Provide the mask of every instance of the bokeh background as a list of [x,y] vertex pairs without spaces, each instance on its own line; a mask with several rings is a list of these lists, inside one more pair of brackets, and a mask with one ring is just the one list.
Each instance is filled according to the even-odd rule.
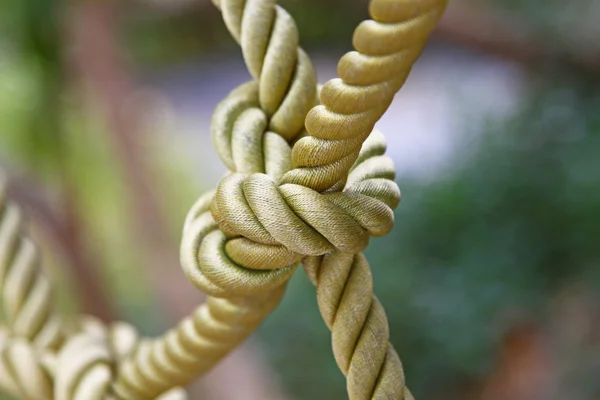
[[[600,2],[593,0],[453,0],[407,82],[378,126],[388,138],[388,153],[396,162],[403,200],[396,213],[397,224],[391,235],[373,240],[366,253],[373,267],[376,292],[388,312],[393,342],[404,363],[408,382],[417,399],[462,400],[596,400],[600,399],[600,13]],[[131,0],[127,1],[3,0],[0,4],[0,167],[9,174],[11,195],[27,209],[33,233],[44,249],[44,260],[57,285],[57,297],[66,313],[88,312],[106,320],[117,318],[134,322],[147,335],[159,334],[203,299],[184,278],[178,265],[178,244],[184,216],[199,194],[215,185],[225,171],[212,147],[208,125],[213,108],[232,88],[249,79],[239,50],[228,34],[219,14],[209,0]],[[195,398],[227,400],[345,399],[344,379],[332,358],[330,336],[319,316],[314,289],[302,271],[295,273],[284,301],[250,340],[192,388]],[[351,48],[351,34],[357,23],[368,16],[366,0],[286,0],[281,2],[298,21],[302,45],[313,59],[321,83],[334,76],[338,58]]]

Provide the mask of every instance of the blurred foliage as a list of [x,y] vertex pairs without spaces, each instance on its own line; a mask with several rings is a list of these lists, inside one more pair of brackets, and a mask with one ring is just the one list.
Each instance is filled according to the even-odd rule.
[[0,125],[6,139],[10,141],[14,152],[12,156],[36,163],[50,174],[60,160],[55,157],[58,153],[61,140],[59,121],[60,92],[62,84],[62,42],[60,36],[60,28],[61,2],[56,0],[52,1],[37,0],[11,1],[3,4],[4,17],[1,22],[6,34],[0,42],[0,70],[2,71],[0,105]]
[[[600,176],[596,173],[600,167],[600,91],[566,86],[541,91],[537,95],[524,99],[519,114],[506,121],[489,120],[473,129],[458,146],[454,167],[423,183],[406,178],[399,179],[404,198],[396,213],[397,225],[389,236],[373,240],[366,252],[373,267],[376,293],[388,312],[392,339],[406,367],[408,381],[416,397],[426,399],[449,398],[450,388],[444,385],[481,379],[491,370],[499,341],[511,326],[521,320],[544,322],[555,297],[564,289],[582,283],[595,292],[600,285],[600,246]],[[260,330],[260,337],[267,343],[271,359],[291,392],[299,399],[344,398],[344,384],[331,355],[330,337],[318,314],[313,288],[306,278],[295,276],[282,304]]]
[[[105,122],[99,114],[100,109],[88,101],[75,85],[68,85],[64,77],[63,52],[65,43],[59,35],[62,15],[58,1],[28,1],[1,3],[3,27],[7,33],[0,43],[0,158],[16,170],[26,172],[44,185],[42,189],[58,211],[62,205],[60,196],[72,196],[85,236],[83,240],[90,249],[91,255],[104,270],[100,272],[110,291],[114,290],[116,303],[130,321],[144,328],[154,330],[160,325],[161,315],[153,310],[154,294],[150,285],[138,282],[141,277],[148,277],[143,264],[142,248],[136,238],[131,212],[132,206],[120,162],[116,157]],[[156,123],[144,132],[145,158],[155,161],[150,167],[155,193],[170,192],[163,207],[174,243],[178,242],[183,218],[188,207],[200,191],[201,184],[193,179],[186,185],[179,184],[188,165],[182,157],[170,155],[151,128],[160,129]],[[47,257],[49,262],[61,261]]]
[[[567,2],[560,0],[485,0],[490,4],[502,11],[506,11],[515,16],[521,21],[528,23],[525,28],[534,32],[539,39],[543,41],[543,45],[554,50],[563,52],[573,50],[577,53],[587,48],[592,48],[596,53],[599,49],[597,39],[600,34],[600,3],[595,0],[575,0]],[[466,0],[475,3],[480,3],[475,0]]]
[[[231,37],[224,24],[220,12],[207,1],[181,11],[166,14],[160,10],[144,7],[132,7],[128,9],[123,38],[128,47],[132,50],[132,60],[138,65],[144,68],[151,66],[161,66],[172,63],[183,62],[193,59],[225,51],[239,51],[238,46]],[[367,1],[363,0],[350,3],[339,0],[322,1],[316,0],[284,0],[279,3],[294,17],[299,29],[301,45],[308,50],[329,49],[333,47],[342,46],[347,49],[351,44],[352,33],[357,24],[367,17]]]

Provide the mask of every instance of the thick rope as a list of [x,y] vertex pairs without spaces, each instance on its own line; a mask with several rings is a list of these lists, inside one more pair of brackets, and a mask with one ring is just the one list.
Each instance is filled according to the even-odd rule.
[[[120,361],[131,353],[137,345],[137,332],[129,324],[119,323],[106,327],[99,321],[92,318],[84,318],[78,327],[72,330],[59,350],[37,348],[29,341],[12,335],[5,329],[0,329],[0,387],[3,391],[19,398],[35,400],[115,400],[119,398],[113,389],[114,371]],[[156,398],[162,400],[187,400],[187,394],[180,388],[175,388],[161,396],[146,397],[146,399]]]
[[387,318],[384,309],[373,293],[373,285],[370,267],[363,254],[354,255],[337,252],[320,257],[308,257],[303,261],[305,270],[313,283],[317,288],[317,300],[322,317],[332,333],[332,342],[334,355],[339,368],[347,378],[347,391],[350,399],[394,399],[413,400],[411,393],[406,387],[402,365],[395,350],[389,341],[389,331]]
[[354,32],[353,45],[357,49],[344,55],[338,65],[339,78],[328,81],[320,92],[321,105],[314,107],[309,113],[305,122],[309,136],[300,139],[293,148],[292,161],[294,168],[283,177],[283,183],[295,183],[318,191],[341,190],[346,174],[355,161],[363,142],[372,130],[374,125],[388,108],[395,94],[406,80],[414,62],[420,54],[430,33],[446,6],[447,0],[371,0],[369,10],[373,19],[362,22]]
[[[258,85],[257,96],[248,104],[240,105],[242,110],[252,106],[258,115],[262,114],[269,131],[275,132],[289,142],[295,138],[302,130],[307,112],[317,103],[316,90],[317,84],[315,71],[306,53],[298,46],[299,38],[297,27],[292,17],[273,0],[213,0],[214,4],[221,10],[225,24],[233,37],[241,46],[244,59],[250,73]],[[226,166],[232,171],[245,172],[262,172],[260,171],[246,171],[235,167],[232,155],[228,150],[232,137],[228,135],[216,135],[223,140],[216,140],[215,145]],[[258,155],[261,149],[241,149],[243,153]],[[214,123],[218,130],[221,126],[229,128],[228,124]],[[236,136],[234,130],[234,143],[241,141]],[[234,118],[238,117],[235,113],[226,113]],[[219,118],[219,112],[215,111],[215,118]]]
[[[347,389],[350,399],[393,398],[409,400],[412,396],[406,387],[402,366],[395,350],[389,342],[389,331],[387,318],[382,306],[373,294],[373,284],[370,267],[364,255],[335,252],[323,256],[317,257],[306,257],[303,261],[305,271],[317,289],[317,298],[320,311],[326,324],[332,332],[332,342],[334,355],[339,368],[347,378]],[[372,192],[387,193],[386,186],[393,185],[395,174],[393,162],[384,155],[386,147],[383,135],[377,133],[371,135],[364,143],[355,165],[349,175],[344,192],[351,193],[363,187],[370,187]],[[401,199],[398,191],[395,197],[382,196],[382,201],[391,209],[395,208]]]
[[[294,148],[300,154],[313,154],[314,162],[331,161],[337,172],[321,168],[305,168],[292,153],[291,158],[299,168],[289,172],[289,142],[301,132],[301,125],[293,124],[293,129],[273,128],[273,118],[291,96],[290,91],[305,88],[300,80],[292,80],[294,63],[299,72],[303,53],[297,50],[297,34],[291,18],[271,0],[224,0],[218,3],[229,30],[242,47],[246,63],[255,80],[234,90],[216,109],[211,128],[214,142],[221,158],[232,172],[221,181],[216,192],[203,196],[189,213],[181,246],[182,265],[186,274],[194,284],[212,297],[190,317],[162,338],[146,343],[122,369],[117,387],[122,387],[121,395],[135,398],[154,395],[174,384],[183,384],[212,366],[247,336],[277,304],[287,281],[296,268],[296,264],[306,256],[320,256],[334,252],[357,254],[366,247],[370,236],[386,234],[393,226],[393,211],[399,198],[391,160],[379,158],[382,139],[378,132],[373,135],[374,146],[365,146],[364,156],[359,159],[359,151],[377,119],[385,110],[402,83],[442,8],[443,2],[432,3],[423,10],[407,7],[385,23],[399,20],[392,31],[400,39],[407,39],[398,47],[384,47],[373,42],[383,23],[367,22],[358,27],[355,41],[362,53],[349,53],[340,63],[342,71],[352,57],[359,59],[353,71],[342,75],[348,83],[338,80],[325,85],[320,97],[328,106],[313,108],[313,120],[348,128],[352,122],[361,129],[334,131],[346,133],[315,142],[309,137],[299,139]],[[315,176],[314,171],[323,176],[337,176],[331,184],[314,186],[293,176]],[[333,193],[343,187],[349,169],[357,160],[354,177],[344,193]],[[291,45],[286,48],[279,38],[283,31],[288,32]],[[377,1],[371,6],[375,14],[385,8],[385,2]],[[306,94],[302,107],[293,108],[304,112],[312,97]],[[335,110],[335,118],[316,118],[323,113],[330,113]],[[342,165],[334,159],[342,153],[348,164]],[[278,80],[265,77],[273,71],[279,71]],[[327,102],[337,95],[342,101]],[[385,88],[378,97],[371,94]],[[379,367],[374,369],[377,379]]]
[[[216,109],[211,130],[218,153],[231,172],[214,191],[200,198],[186,218],[181,249],[182,268],[191,281],[210,296],[207,302],[161,338],[138,340],[133,328],[123,325],[84,324],[82,328],[66,331],[51,310],[49,284],[39,269],[35,247],[22,235],[21,217],[17,209],[6,201],[0,189],[0,287],[7,324],[0,334],[0,388],[27,399],[151,399],[187,383],[210,368],[248,336],[277,305],[297,264],[302,261],[316,288],[320,310],[332,333],[335,359],[347,379],[350,399],[383,398],[413,399],[404,382],[402,366],[389,341],[388,323],[382,307],[373,294],[370,267],[361,253],[371,237],[385,235],[393,226],[393,211],[401,197],[394,180],[394,164],[384,156],[385,140],[373,127],[407,77],[430,32],[445,7],[445,0],[372,0],[370,10],[373,20],[363,22],[354,33],[354,51],[343,56],[338,67],[340,78],[329,81],[320,92],[321,106],[317,100],[316,76],[307,56],[298,46],[298,34],[293,19],[272,0],[215,0],[233,37],[240,43],[247,67],[255,80],[234,90]],[[33,372],[33,379],[25,379],[25,370]]]
[[33,347],[55,349],[60,345],[63,339],[62,325],[59,316],[55,313],[51,285],[47,277],[42,271],[40,264],[40,254],[33,242],[26,234],[23,214],[18,206],[7,199],[7,179],[0,173],[0,280],[1,308],[7,328],[13,336],[21,338],[32,343]]
[[[35,400],[105,400],[116,399],[113,388],[114,372],[118,364],[136,348],[138,341],[137,334],[131,326],[123,323],[116,323],[108,327],[93,318],[81,318],[76,324],[64,322],[54,311],[49,279],[42,271],[37,247],[25,233],[24,218],[19,208],[8,200],[6,193],[6,179],[0,173],[0,297],[5,325],[0,325],[0,390],[19,398]],[[159,399],[177,400],[186,398],[185,392],[176,388]]]
[[[54,370],[54,400],[115,400],[121,398],[118,389],[114,387],[115,376],[114,371],[140,344],[136,330],[128,324],[122,323],[116,323],[106,327],[99,321],[89,318],[78,333],[71,335],[66,343],[57,355]],[[145,397],[145,399],[176,400],[184,400],[188,397],[185,392],[179,388],[174,389],[160,396]]]
[[44,358],[40,356],[39,352],[31,342],[21,337],[11,336],[7,329],[0,327],[0,391],[4,392],[18,398],[29,399],[52,400],[52,379],[49,371],[52,358]]
[[[226,25],[241,46],[247,66],[255,80],[240,86],[229,94],[216,108],[211,125],[211,132],[215,146],[221,158],[230,171],[244,176],[257,173],[276,181],[291,168],[291,142],[301,133],[307,112],[317,103],[316,75],[308,56],[298,46],[298,32],[294,22],[287,12],[272,1],[248,1],[246,9],[239,1],[228,1],[219,2]],[[261,280],[266,284],[254,290],[244,290],[243,276],[241,286],[231,291],[228,285],[220,286],[198,270],[198,258],[208,257],[207,266],[222,266],[224,262],[235,263],[224,252],[246,251],[235,247],[237,240],[225,250],[225,237],[214,220],[210,209],[215,193],[211,192],[200,198],[189,213],[185,223],[181,248],[182,266],[190,278],[211,297],[190,316],[160,338],[143,342],[135,353],[120,368],[115,389],[124,399],[140,399],[155,396],[173,386],[186,384],[214,365],[253,332],[279,302],[284,292],[285,284],[295,269],[295,264],[286,268],[268,271],[269,265],[259,264],[265,270]],[[301,259],[301,254],[293,254],[285,265],[296,263]],[[279,257],[292,254],[278,245]]]

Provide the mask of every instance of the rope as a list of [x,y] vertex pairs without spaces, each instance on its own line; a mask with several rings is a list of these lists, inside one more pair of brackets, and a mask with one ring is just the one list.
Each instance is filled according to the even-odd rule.
[[[136,330],[128,324],[120,322],[106,327],[100,321],[93,319],[86,319],[80,332],[71,335],[66,343],[57,355],[54,370],[54,400],[61,400],[114,400],[120,398],[119,393],[113,386],[115,379],[114,369],[120,365],[140,344]],[[188,397],[183,390],[174,386],[172,390],[159,396],[147,397],[163,400],[184,400]]]
[[[77,321],[64,321],[54,310],[50,281],[41,268],[38,248],[26,234],[23,214],[17,205],[8,200],[6,178],[0,173],[0,304],[5,325],[0,325],[0,390],[19,398],[35,400],[107,400],[116,399],[113,392],[114,371],[119,363],[137,347],[138,338],[134,328],[125,323],[116,323],[107,328],[98,320],[84,316]],[[180,389],[176,388],[159,399],[164,400],[185,400],[187,395]]]
[[445,8],[446,0],[371,0],[369,10],[373,19],[362,22],[354,32],[353,45],[357,49],[344,55],[338,65],[339,78],[330,80],[324,85],[320,95],[321,105],[314,107],[307,116],[305,123],[309,136],[300,139],[294,146],[292,154],[292,163],[295,168],[283,177],[283,183],[295,183],[321,192],[342,189],[346,173],[355,161],[362,143],[373,129],[374,125],[388,108],[394,96],[407,78],[413,63],[420,54],[431,31]]
[[[317,298],[319,309],[326,324],[332,332],[332,342],[334,355],[339,368],[347,377],[347,389],[350,399],[389,398],[412,399],[410,392],[405,388],[403,369],[395,350],[389,342],[389,329],[386,315],[380,303],[373,295],[373,285],[370,267],[364,255],[334,252],[320,257],[306,257],[303,261],[305,271],[317,289]],[[380,197],[382,202],[391,210],[399,204],[400,194],[393,180],[395,176],[393,162],[384,155],[386,147],[384,136],[375,130],[364,144],[355,165],[349,174],[344,193],[353,193],[361,188],[386,186],[394,189],[389,191],[389,195]]]
[[386,398],[413,399],[405,385],[401,362],[389,341],[389,326],[382,306],[374,296],[371,270],[363,253],[371,237],[388,234],[394,223],[393,210],[400,201],[393,162],[385,156],[385,139],[374,127],[404,82],[445,6],[446,0],[371,0],[371,19],[358,25],[353,40],[355,51],[347,53],[338,64],[339,77],[318,88],[314,69],[306,53],[298,45],[298,32],[292,17],[272,0],[212,0],[221,11],[228,30],[241,47],[244,59],[253,80],[232,91],[215,109],[210,131],[218,154],[230,171],[214,190],[201,197],[191,209],[184,225],[181,252],[182,268],[192,283],[209,295],[207,302],[161,337],[140,339],[132,326],[120,323],[107,326],[88,318],[73,326],[62,323],[51,308],[49,283],[40,270],[35,246],[22,233],[22,218],[17,208],[5,200],[3,185],[0,190],[0,287],[7,326],[0,328],[0,388],[23,398],[68,400],[186,398],[180,388],[208,370],[252,333],[279,303],[287,282],[300,262],[316,287],[320,311],[332,334],[333,353],[341,371],[346,375],[349,399]]
[[[231,172],[245,175],[259,173],[276,181],[291,168],[291,142],[302,133],[305,118],[310,108],[318,102],[315,71],[307,55],[298,45],[298,32],[294,22],[287,12],[272,1],[258,1],[250,0],[244,10],[244,2],[224,1],[216,4],[222,11],[224,20],[233,37],[240,43],[247,66],[255,80],[242,85],[230,93],[216,108],[211,124],[211,134],[219,156]],[[184,271],[193,282],[211,296],[206,303],[161,338],[143,343],[134,355],[123,363],[115,388],[122,398],[131,399],[153,397],[175,384],[186,384],[214,365],[247,337],[277,305],[284,294],[285,283],[297,267],[293,266],[281,269],[263,270],[262,284],[254,290],[237,289],[214,282],[198,269],[198,257],[217,257],[208,261],[206,265],[219,267],[222,260],[232,267],[240,257],[246,258],[243,239],[231,241],[226,250],[229,255],[239,254],[230,261],[223,246],[225,237],[212,216],[210,208],[215,196],[222,196],[222,192],[209,192],[200,198],[188,214],[184,227],[181,254]],[[292,257],[285,265],[300,261],[301,254],[293,254],[280,245],[272,250],[279,258]],[[269,268],[257,259],[256,266]]]
[[40,256],[37,248],[29,237],[25,234],[23,214],[18,206],[7,199],[7,182],[5,177],[0,173],[0,288],[2,313],[8,328],[14,336],[32,343],[34,347],[55,349],[60,345],[63,339],[63,333],[60,319],[54,311],[51,284],[40,268]]
[[12,337],[5,327],[0,329],[0,390],[18,398],[31,399],[52,399],[52,383],[49,371],[49,367],[50,359],[43,359],[39,356],[31,342],[21,337]]

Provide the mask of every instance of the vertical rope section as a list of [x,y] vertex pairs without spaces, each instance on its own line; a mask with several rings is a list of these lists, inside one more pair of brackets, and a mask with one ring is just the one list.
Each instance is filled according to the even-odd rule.
[[[332,333],[333,353],[339,368],[347,378],[347,391],[350,399],[395,398],[406,400],[413,399],[405,383],[402,365],[395,350],[389,341],[389,331],[387,318],[384,309],[373,293],[373,283],[371,270],[366,258],[362,253],[356,254],[334,252],[318,257],[306,257],[303,261],[305,271],[317,289],[317,300],[320,312],[326,324]],[[396,208],[400,201],[400,193],[394,183],[395,173],[393,161],[384,155],[386,148],[385,138],[378,131],[374,131],[365,142],[348,177],[344,193],[367,193],[371,196],[376,197],[391,209]],[[381,193],[393,193],[382,197]]]
[[355,255],[336,252],[320,257],[307,257],[304,261],[305,271],[317,289],[317,299],[320,312],[326,324],[332,333],[332,342],[334,355],[339,368],[347,378],[347,391],[350,399],[394,399],[413,400],[412,395],[406,386],[402,364],[395,350],[389,341],[388,321],[384,309],[379,301],[373,294],[373,285],[370,267],[363,253]]

